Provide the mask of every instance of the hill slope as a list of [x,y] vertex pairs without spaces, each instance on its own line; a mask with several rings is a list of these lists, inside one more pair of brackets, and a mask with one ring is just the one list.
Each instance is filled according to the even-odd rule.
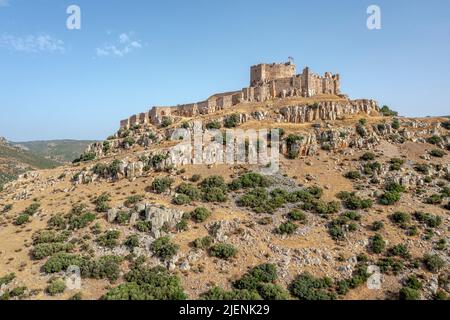
[[13,142],[14,145],[18,146],[30,151],[39,156],[61,163],[65,163],[73,161],[76,158],[85,150],[87,146],[96,141],[86,140],[50,140],[46,141],[39,141],[17,142]]

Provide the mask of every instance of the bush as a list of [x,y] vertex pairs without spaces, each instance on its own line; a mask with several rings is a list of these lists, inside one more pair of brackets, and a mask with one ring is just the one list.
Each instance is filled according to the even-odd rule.
[[379,199],[380,204],[385,205],[392,205],[396,203],[401,199],[401,194],[398,192],[392,191],[388,191],[384,193]]
[[392,116],[398,116],[398,112],[396,112],[392,110],[386,105],[384,105],[380,110],[380,111],[382,114],[382,115],[387,117]]
[[260,174],[252,172],[248,173],[246,173],[241,176],[238,178],[233,180],[229,185],[229,189],[232,190],[244,189],[262,187],[269,187],[272,183],[272,181],[268,178]]
[[402,166],[405,162],[403,159],[396,158],[392,158],[390,161],[390,170],[392,171],[396,171],[400,170]]
[[377,221],[373,222],[371,229],[374,231],[378,231],[384,228],[384,223],[381,221]]
[[446,154],[443,150],[439,149],[434,149],[430,151],[430,154],[431,156],[441,158],[445,156]]
[[376,234],[370,239],[371,241],[371,251],[374,253],[379,254],[383,252],[386,246],[386,243],[380,234]]
[[168,236],[164,236],[157,239],[152,243],[151,242],[150,248],[153,253],[158,257],[164,260],[172,258],[178,251],[179,250],[179,246],[175,244],[173,244]]
[[359,171],[350,171],[344,174],[344,176],[345,178],[353,180],[357,180],[361,178],[361,175]]
[[190,197],[184,194],[181,194],[176,196],[172,199],[172,203],[176,205],[184,205],[188,204],[192,201]]
[[385,189],[386,191],[393,192],[401,193],[405,192],[406,188],[400,184],[395,182],[391,182],[386,184]]
[[151,221],[138,221],[135,226],[136,229],[141,232],[148,232],[152,229],[152,225]]
[[16,277],[15,273],[11,273],[1,277],[0,278],[0,287],[4,285],[7,285],[13,281]]
[[67,222],[68,229],[70,230],[74,230],[81,229],[87,226],[92,222],[95,220],[95,215],[87,211],[86,210],[86,206],[84,205],[76,205],[72,208],[71,212],[64,217]]
[[284,222],[286,223],[282,223],[275,231],[277,233],[281,235],[285,234],[292,235],[297,229],[299,227],[291,222]]
[[442,142],[442,138],[440,136],[434,135],[433,136],[427,139],[427,142],[431,144],[436,145],[440,144]]
[[227,116],[224,121],[224,127],[227,128],[234,128],[238,126],[239,124],[240,118],[239,114],[234,114]]
[[128,236],[124,243],[124,245],[129,247],[130,248],[134,248],[139,246],[139,236],[135,234],[136,235],[132,235]]
[[233,245],[221,243],[222,244],[217,244],[213,246],[210,248],[210,252],[211,256],[227,260],[231,258],[235,257],[238,251]]
[[74,249],[74,245],[71,243],[64,243],[56,242],[54,243],[40,243],[36,245],[35,246],[31,251],[31,255],[33,259],[38,260],[40,260],[53,255],[54,254],[60,252],[70,252]]
[[194,174],[190,179],[190,181],[195,183],[196,182],[200,181],[201,177],[202,176],[198,174]]
[[405,245],[401,244],[399,244],[392,247],[388,250],[390,255],[394,256],[398,256],[405,259],[409,259],[411,256],[408,249]]
[[288,300],[290,295],[286,292],[287,291],[278,285],[269,283],[264,283],[259,286],[258,291],[261,297],[265,300]]
[[303,273],[298,276],[291,284],[289,289],[292,295],[296,297],[301,300],[331,300],[335,299],[335,295],[331,291],[332,281],[328,278],[324,278],[320,279],[314,277],[308,273]]
[[201,192],[198,188],[191,184],[186,183],[182,183],[177,187],[176,192],[187,196],[192,200],[194,201],[200,199],[201,197]]
[[420,292],[417,290],[407,287],[403,287],[399,292],[399,299],[402,300],[420,300]]
[[255,291],[243,290],[237,290],[235,289],[230,291],[226,291],[223,289],[218,287],[214,287],[201,295],[201,299],[206,300],[222,300],[233,301],[231,300],[245,301],[262,300],[261,296]]
[[24,224],[28,222],[29,222],[30,218],[30,216],[26,214],[22,214],[18,216],[14,222],[15,225],[19,226]]
[[64,292],[66,288],[66,285],[64,281],[60,279],[56,279],[58,280],[53,280],[50,284],[46,289],[46,291],[49,295],[54,296],[58,294],[60,294]]
[[130,213],[126,211],[119,211],[116,218],[116,222],[121,225],[125,225],[128,224],[131,216],[131,213]]
[[367,199],[363,199],[358,196],[353,192],[352,193],[346,192],[341,192],[336,196],[340,199],[343,200],[344,204],[345,207],[350,210],[355,210],[371,208],[373,204],[372,200],[368,198]]
[[411,219],[409,214],[402,212],[396,212],[390,216],[390,219],[396,224],[401,226],[402,227],[406,227],[406,226],[410,221]]
[[106,232],[102,235],[98,237],[96,241],[100,246],[112,249],[112,248],[116,247],[119,243],[118,240],[120,236],[120,231],[115,230],[111,230]]
[[428,175],[429,171],[429,166],[426,164],[416,164],[414,167],[414,168],[416,171],[425,175]]
[[396,130],[398,130],[400,127],[400,123],[398,119],[396,118],[392,121],[391,126],[392,128]]
[[410,276],[405,280],[405,286],[409,288],[417,290],[421,290],[423,286],[419,279],[414,275]]
[[205,236],[205,237],[195,239],[192,244],[195,248],[202,249],[209,249],[211,246],[214,240],[213,238],[209,236]]
[[174,179],[170,177],[164,177],[162,178],[155,178],[152,183],[151,186],[151,190],[152,190],[156,193],[161,194],[165,192],[170,188],[174,181]]
[[426,198],[424,202],[427,204],[437,205],[442,203],[443,198],[442,195],[438,194],[434,194]]
[[363,154],[360,158],[361,160],[366,161],[370,161],[375,159],[376,155],[374,153],[370,152],[367,152]]
[[144,196],[142,195],[133,195],[128,197],[124,203],[125,206],[127,207],[131,207],[133,206],[144,199]]
[[200,207],[191,212],[191,216],[194,220],[195,221],[199,223],[206,221],[207,218],[210,217],[211,213],[210,211],[203,207]]
[[183,300],[187,298],[186,294],[184,292],[179,278],[171,273],[163,267],[158,267],[150,268],[141,267],[131,270],[125,277],[127,282],[118,286],[108,291],[102,298],[104,300]]
[[431,228],[435,228],[441,225],[442,223],[442,219],[440,216],[434,215],[434,216],[428,213],[420,212],[419,211],[414,213],[414,218],[418,221],[424,224],[428,227]]
[[293,209],[288,215],[289,219],[296,221],[306,222],[307,218],[305,213],[297,209]]
[[427,269],[431,272],[435,273],[441,270],[445,265],[445,264],[444,260],[437,255],[426,254],[423,259],[423,261]]
[[171,125],[173,124],[171,123],[173,123],[171,118],[167,117],[164,117],[161,123],[161,127],[165,128]]
[[214,121],[210,122],[206,124],[206,128],[209,130],[215,129],[219,129],[221,128],[221,124],[217,121]]

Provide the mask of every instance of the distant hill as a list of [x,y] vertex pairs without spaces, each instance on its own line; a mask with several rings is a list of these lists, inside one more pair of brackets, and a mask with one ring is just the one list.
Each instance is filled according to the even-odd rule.
[[59,163],[66,163],[71,162],[81,154],[83,153],[87,146],[96,141],[80,140],[50,140],[46,141],[40,141],[18,142],[13,142],[14,145],[22,148],[42,157],[55,161]]
[[54,168],[62,164],[61,163],[47,158],[16,146],[2,138],[0,138],[0,189],[3,184],[16,178],[20,174],[33,169],[45,169]]

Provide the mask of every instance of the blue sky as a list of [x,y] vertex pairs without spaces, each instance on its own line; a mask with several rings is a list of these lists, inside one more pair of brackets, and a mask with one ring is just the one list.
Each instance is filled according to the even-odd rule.
[[[201,100],[216,92],[240,89],[249,83],[249,65],[265,62],[282,62],[292,55],[300,71],[307,64],[315,72],[331,71],[341,73],[342,91],[354,98],[373,98],[409,116],[450,115],[450,0],[414,1],[410,0],[364,1],[234,0],[167,0],[163,1],[115,0],[0,0],[0,135],[14,141],[69,138],[82,139],[102,139],[117,130],[119,121],[135,113],[145,111],[154,105],[170,105]],[[67,30],[66,25],[66,7],[76,3],[81,9],[81,30]],[[367,7],[372,4],[380,5],[382,30],[370,30],[366,28]]]

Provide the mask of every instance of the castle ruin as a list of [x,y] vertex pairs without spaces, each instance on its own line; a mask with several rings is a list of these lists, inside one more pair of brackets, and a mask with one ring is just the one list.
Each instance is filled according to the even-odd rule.
[[299,97],[310,97],[322,94],[335,95],[340,95],[340,75],[327,72],[322,76],[312,73],[308,67],[304,68],[301,74],[296,74],[296,65],[291,62],[279,64],[261,64],[250,67],[250,86],[237,91],[216,94],[211,96],[207,100],[199,102],[174,106],[162,107],[155,106],[148,112],[138,114],[131,117],[120,122],[120,128],[128,128],[138,124],[144,124],[149,123],[155,125],[159,125],[165,117],[176,116],[182,116],[191,117],[199,115],[211,114],[221,110],[229,109],[237,104],[249,102],[263,102],[274,98]]

